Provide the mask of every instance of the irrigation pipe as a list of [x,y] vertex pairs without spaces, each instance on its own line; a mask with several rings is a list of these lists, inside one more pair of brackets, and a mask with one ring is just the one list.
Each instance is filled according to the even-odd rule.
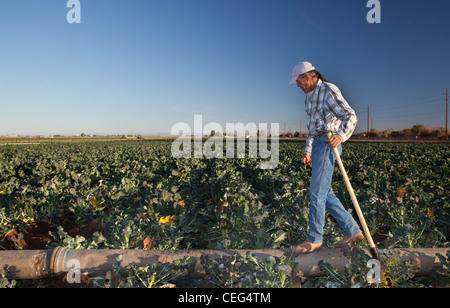
[[[112,267],[118,256],[122,254],[122,267],[126,271],[132,263],[138,266],[157,263],[171,263],[189,256],[196,258],[197,262],[190,277],[204,277],[206,273],[200,261],[202,255],[209,256],[212,260],[226,255],[238,254],[244,256],[249,252],[261,260],[266,260],[269,256],[280,257],[288,253],[287,250],[268,249],[260,250],[152,250],[148,251],[142,250],[118,250],[114,249],[108,250],[75,250],[58,247],[53,250],[16,250],[0,251],[0,267],[9,266],[8,279],[31,279],[48,278],[63,272],[68,272],[73,269],[73,259],[78,262],[81,272],[88,272],[88,276],[93,277],[103,276],[112,271]],[[302,272],[305,277],[323,276],[318,264],[322,260],[341,271],[350,260],[338,249],[324,249],[311,254],[295,256],[296,266],[293,270]],[[392,250],[399,255],[403,262],[415,258],[420,262],[419,276],[430,275],[434,267],[441,265],[436,253],[445,255],[450,248],[400,248]]]

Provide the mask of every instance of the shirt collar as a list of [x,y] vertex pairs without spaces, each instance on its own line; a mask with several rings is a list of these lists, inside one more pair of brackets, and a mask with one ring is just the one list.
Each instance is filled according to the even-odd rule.
[[306,96],[311,97],[318,94],[319,89],[322,83],[322,80],[320,79],[319,78],[316,86],[314,90],[315,91],[313,91],[309,93],[306,94],[308,95]]

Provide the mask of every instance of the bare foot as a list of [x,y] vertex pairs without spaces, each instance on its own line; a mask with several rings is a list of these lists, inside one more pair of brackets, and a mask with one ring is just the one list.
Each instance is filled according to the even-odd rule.
[[344,236],[344,238],[342,240],[335,244],[334,248],[340,248],[344,246],[344,245],[348,245],[350,246],[364,239],[364,236],[361,231],[360,233],[352,236]]
[[305,254],[312,253],[316,251],[320,250],[323,248],[323,244],[321,243],[312,243],[308,241],[306,241],[301,244],[297,246],[292,246],[290,249],[291,252],[295,254]]

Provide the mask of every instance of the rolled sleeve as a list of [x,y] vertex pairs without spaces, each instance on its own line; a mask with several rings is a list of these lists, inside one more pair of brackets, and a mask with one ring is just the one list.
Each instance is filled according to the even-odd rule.
[[310,135],[309,135],[306,141],[306,144],[304,154],[306,154],[311,155],[312,151],[312,144],[314,140],[314,137]]
[[341,139],[343,143],[350,138],[354,131],[356,127],[358,120],[355,112],[344,98],[341,93],[338,89],[330,88],[331,90],[329,98],[327,100],[327,106],[332,114],[341,121],[338,131],[336,133]]

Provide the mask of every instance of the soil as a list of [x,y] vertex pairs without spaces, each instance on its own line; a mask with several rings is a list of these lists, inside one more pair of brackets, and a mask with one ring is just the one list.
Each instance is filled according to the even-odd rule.
[[[56,227],[45,221],[37,221],[30,224],[22,230],[17,229],[13,229],[0,238],[0,249],[12,250],[16,250],[20,249],[23,250],[44,249],[55,240],[52,237],[49,233],[50,231],[56,233],[57,231]],[[95,232],[100,232],[104,229],[99,225],[97,220],[93,220],[83,225],[75,225],[67,231],[68,235],[74,237],[78,235],[88,238],[92,237]]]
[[[23,229],[13,229],[0,238],[0,249],[13,250],[29,250],[46,249],[54,240],[49,233],[51,231],[56,233],[57,231],[56,227],[49,223],[44,221],[37,221],[31,223]],[[81,274],[80,279],[80,283],[69,283],[67,280],[67,273],[62,273],[54,277],[41,279],[33,281],[24,282],[24,285],[29,285],[29,287],[62,288],[91,288],[93,284],[91,280],[88,276]],[[94,220],[82,225],[75,225],[67,231],[68,235],[74,237],[78,235],[88,238],[92,237],[95,232],[100,232],[104,229],[99,225],[97,220]]]
[[76,225],[67,231],[68,235],[74,237],[78,235],[82,236],[86,238],[90,238],[94,236],[94,233],[103,231],[103,227],[98,223],[98,219],[94,219],[94,220],[80,226],[81,225]]
[[38,221],[28,225],[23,231],[21,230],[14,229],[10,231],[4,236],[0,238],[0,248],[8,250],[12,250],[25,249],[29,250],[36,249],[43,249],[53,241],[53,238],[50,236],[49,231],[57,232],[56,228],[52,226],[47,222],[42,221]]
[[88,276],[81,274],[80,279],[80,283],[69,283],[67,280],[67,273],[62,273],[54,277],[49,278],[41,279],[40,283],[42,287],[49,288],[92,288],[93,284],[91,280]]

